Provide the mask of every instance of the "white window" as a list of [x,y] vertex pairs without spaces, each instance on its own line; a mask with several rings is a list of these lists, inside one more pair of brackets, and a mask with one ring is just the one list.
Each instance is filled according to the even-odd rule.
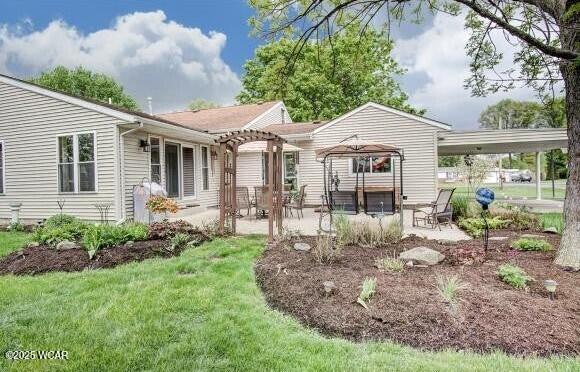
[[150,152],[150,162],[151,168],[150,173],[150,180],[157,183],[161,184],[161,165],[160,142],[159,138],[150,137],[150,144],[151,147]]
[[284,184],[289,185],[292,190],[298,189],[298,181],[297,177],[298,173],[297,168],[297,159],[298,153],[294,152],[283,152],[284,164]]
[[94,133],[79,133],[81,134],[59,136],[57,141],[58,159],[58,191],[62,193],[87,192],[92,192],[96,191],[96,145]]
[[201,150],[201,156],[202,182],[203,190],[209,190],[209,151],[208,147],[202,145]]
[[364,158],[353,158],[351,166],[351,173],[357,174],[357,166],[359,173],[369,173],[373,174],[378,173],[387,173],[391,172],[391,157],[366,157]]
[[4,168],[5,170],[4,161],[4,157],[5,159],[4,152],[4,142],[0,140],[0,194],[2,194],[5,192],[4,181],[4,174],[5,176]]

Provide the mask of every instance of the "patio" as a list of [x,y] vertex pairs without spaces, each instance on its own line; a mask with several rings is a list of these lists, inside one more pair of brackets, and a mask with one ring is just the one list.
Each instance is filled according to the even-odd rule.
[[[454,224],[452,229],[444,225],[441,230],[421,227],[412,227],[412,214],[411,210],[405,210],[404,217],[404,236],[414,235],[430,239],[442,239],[455,241],[472,239]],[[292,217],[287,217],[283,219],[283,226],[287,229],[295,231],[299,230],[301,234],[309,236],[316,236],[319,224],[319,213],[315,212],[314,208],[304,208],[304,217],[299,219],[296,216]],[[242,234],[268,234],[268,218],[256,219],[253,214],[250,216],[245,216],[236,220],[236,225],[237,233]],[[208,209],[208,210],[192,215],[175,218],[184,220],[195,225],[200,225],[219,218],[220,209]],[[364,214],[347,216],[354,221],[363,221],[367,220],[377,224],[379,220]],[[386,226],[393,218],[398,218],[398,214],[391,216],[385,216],[383,220],[383,226]]]

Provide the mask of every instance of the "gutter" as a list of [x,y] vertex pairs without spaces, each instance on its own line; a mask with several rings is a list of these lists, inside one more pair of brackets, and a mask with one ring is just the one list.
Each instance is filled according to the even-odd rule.
[[135,122],[138,126],[120,134],[119,138],[120,160],[119,175],[120,179],[121,207],[121,219],[116,224],[121,224],[125,222],[127,218],[126,213],[126,208],[125,201],[126,203],[125,182],[125,144],[124,139],[125,135],[132,133],[143,128],[144,126],[142,122],[136,121]]

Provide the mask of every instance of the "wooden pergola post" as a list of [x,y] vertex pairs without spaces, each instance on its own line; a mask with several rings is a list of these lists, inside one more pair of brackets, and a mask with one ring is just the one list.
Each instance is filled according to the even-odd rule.
[[[220,180],[220,192],[219,196],[220,210],[220,222],[219,227],[222,235],[225,231],[226,219],[231,217],[231,225],[232,233],[236,233],[237,201],[237,157],[239,146],[246,143],[256,141],[267,141],[268,160],[270,165],[268,171],[268,191],[269,225],[268,232],[270,242],[274,237],[274,220],[276,220],[278,233],[282,235],[282,193],[283,189],[282,180],[282,147],[285,140],[273,133],[253,130],[234,131],[224,135],[215,141],[219,144]],[[228,150],[230,151],[231,158],[228,162]],[[276,158],[274,154],[274,146],[276,146]]]
[[225,180],[226,164],[226,151],[227,153],[226,143],[221,143],[220,146],[219,158],[220,170],[220,191],[219,195],[220,211],[220,226],[219,224],[220,233],[223,234],[225,229],[225,224],[226,210],[225,206],[226,198]]
[[275,213],[274,206],[274,190],[276,182],[274,178],[275,173],[274,172],[275,167],[274,160],[273,143],[272,139],[267,141],[268,161],[269,166],[268,169],[268,205],[269,209],[268,224],[268,228],[269,240],[273,240],[273,226]]

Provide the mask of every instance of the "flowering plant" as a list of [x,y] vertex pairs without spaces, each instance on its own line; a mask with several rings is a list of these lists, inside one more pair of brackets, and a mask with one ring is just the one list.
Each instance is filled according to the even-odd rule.
[[155,196],[151,196],[147,201],[146,205],[149,210],[154,213],[176,213],[179,209],[178,204],[174,200],[161,195],[157,195]]

